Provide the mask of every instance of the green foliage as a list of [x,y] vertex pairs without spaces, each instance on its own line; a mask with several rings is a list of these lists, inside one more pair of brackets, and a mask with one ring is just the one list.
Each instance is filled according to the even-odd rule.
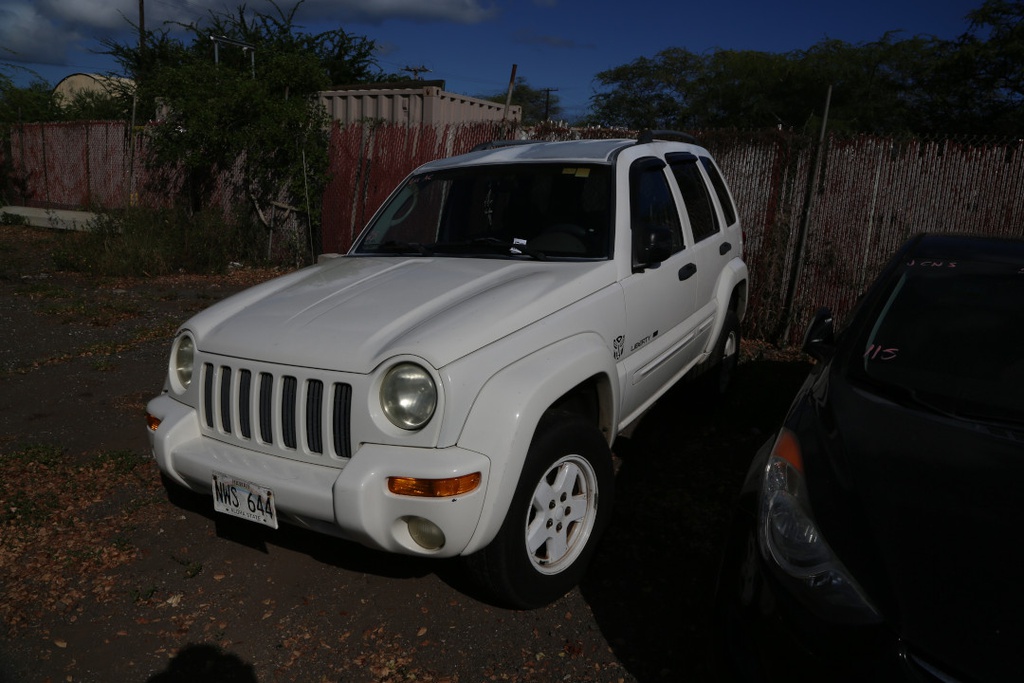
[[61,466],[65,461],[63,449],[54,445],[40,444],[17,445],[13,450],[0,454],[0,525],[12,523],[22,525],[39,524],[59,504],[59,500],[32,490],[25,490],[9,483],[23,476],[27,472],[40,477],[46,477],[49,470]]
[[327,178],[327,118],[317,94],[336,81],[368,80],[375,75],[374,42],[337,29],[315,35],[302,32],[293,20],[301,2],[286,12],[272,2],[274,13],[250,12],[244,5],[231,14],[211,12],[204,22],[184,26],[188,40],[175,39],[167,33],[147,33],[143,46],[105,43],[108,51],[135,80],[140,111],[162,110],[164,118],[152,128],[147,147],[153,164],[186,173],[181,204],[198,213],[212,206],[215,189],[227,179],[234,179],[233,191],[250,200],[251,221],[266,224],[272,202],[298,207],[312,217],[320,216],[319,205]]
[[112,93],[106,93],[91,91],[81,91],[66,99],[55,94],[55,103],[60,111],[61,120],[68,121],[90,121],[129,120],[131,111],[131,99],[123,94],[116,91]]
[[0,72],[0,136],[7,137],[9,125],[21,123],[86,120],[105,120],[126,119],[130,111],[131,93],[115,89],[113,93],[91,92],[79,92],[69,98],[54,93],[51,85],[38,77],[25,87],[17,87],[7,74]]
[[180,272],[203,273],[223,273],[232,262],[257,263],[263,258],[260,252],[265,232],[250,222],[225,220],[218,208],[192,213],[183,208],[164,210],[133,208],[127,210],[100,214],[87,231],[65,233],[51,255],[57,268],[70,271],[113,276],[152,276]]
[[51,95],[51,86],[41,79],[35,80],[27,87],[17,87],[9,77],[0,72],[0,126],[3,130],[2,135],[6,138],[8,125],[12,124],[45,121],[62,120],[63,112]]
[[827,91],[832,88],[829,121],[831,130],[878,133],[952,134],[1019,134],[1024,124],[1021,102],[1024,96],[1024,1],[988,0],[967,16],[971,27],[960,39],[951,42],[924,35],[901,39],[889,32],[876,41],[855,45],[836,40],[824,40],[806,50],[777,54],[752,51],[718,50],[700,54],[673,47],[596,75],[600,88],[591,100],[592,112],[585,123],[636,129],[649,128],[691,129],[780,127],[811,132],[820,126]]
[[129,474],[145,460],[136,453],[130,450],[118,450],[116,451],[109,451],[100,453],[97,457],[97,463],[100,465],[109,464],[116,475],[122,475]]
[[58,446],[50,444],[35,443],[17,446],[15,449],[3,455],[4,466],[18,467],[23,465],[32,463],[48,467],[54,467],[64,462],[65,458],[64,450]]

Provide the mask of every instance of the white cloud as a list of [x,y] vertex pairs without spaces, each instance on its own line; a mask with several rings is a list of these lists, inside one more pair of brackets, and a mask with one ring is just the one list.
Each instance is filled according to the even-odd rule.
[[496,16],[498,10],[493,1],[489,0],[308,0],[300,9],[300,14],[308,19],[377,22],[389,19],[404,19],[418,21],[449,21],[466,24],[480,23]]
[[52,64],[64,64],[68,46],[78,40],[80,36],[77,32],[44,16],[31,5],[22,3],[5,3],[0,6],[0,59],[17,62]]
[[137,24],[139,6],[137,0],[37,0],[33,5],[54,22],[72,26],[81,26],[96,29],[118,29],[127,28],[129,21]]
[[[95,49],[98,42],[113,35],[128,35],[139,22],[139,0],[0,0],[0,60],[60,65],[67,63],[67,55],[72,52]],[[378,23],[390,19],[401,19],[420,22],[451,22],[463,24],[476,24],[493,18],[498,15],[497,0],[307,0],[297,9],[296,24],[314,32],[316,24],[347,28],[350,22]],[[145,28],[160,31],[167,21],[186,24],[205,19],[211,10],[218,13],[236,11],[238,3],[222,0],[145,0]],[[272,14],[276,11],[268,0],[250,0],[245,4],[248,10]],[[286,13],[294,6],[292,0],[279,0],[278,6]]]

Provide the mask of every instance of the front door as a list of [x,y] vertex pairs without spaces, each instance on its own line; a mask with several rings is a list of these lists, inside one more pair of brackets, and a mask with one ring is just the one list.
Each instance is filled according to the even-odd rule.
[[[625,371],[621,414],[627,422],[645,408],[659,393],[653,388],[668,385],[684,372],[699,356],[697,308],[697,266],[692,249],[686,244],[676,198],[670,183],[665,163],[658,158],[648,157],[633,162],[630,173],[631,220],[634,237],[634,272],[622,281],[626,313],[626,333],[623,345],[623,364]],[[638,243],[653,229],[666,229],[672,233],[672,253],[662,262],[650,265],[638,262],[637,255],[643,247]]]

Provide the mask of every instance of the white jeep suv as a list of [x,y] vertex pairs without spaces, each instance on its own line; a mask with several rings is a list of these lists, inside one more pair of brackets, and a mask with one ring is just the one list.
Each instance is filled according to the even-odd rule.
[[748,291],[741,228],[730,194],[709,152],[692,142],[668,141],[663,131],[635,139],[488,144],[469,154],[428,163],[411,174],[379,209],[349,252],[227,298],[184,323],[173,344],[164,392],[148,404],[149,434],[157,464],[168,481],[212,496],[215,510],[276,528],[281,520],[396,553],[438,557],[466,556],[484,586],[503,604],[529,608],[553,601],[578,583],[610,518],[614,481],[610,447],[617,435],[685,375],[712,370],[713,386],[723,386],[736,362]]

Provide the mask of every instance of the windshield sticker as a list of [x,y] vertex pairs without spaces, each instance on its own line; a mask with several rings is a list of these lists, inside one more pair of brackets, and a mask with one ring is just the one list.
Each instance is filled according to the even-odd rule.
[[895,347],[885,347],[879,344],[871,344],[868,348],[864,355],[864,358],[870,360],[875,360],[886,361],[895,359],[898,353],[899,349]]
[[590,168],[585,168],[567,167],[562,170],[562,175],[570,175],[579,178],[588,178],[590,174]]
[[916,259],[912,259],[906,263],[906,267],[919,267],[926,268],[924,267],[939,268],[957,268],[957,261],[931,260],[927,260],[917,261]]
[[524,253],[517,247],[525,247],[527,243],[526,239],[518,238],[513,238],[512,245],[510,249],[510,253],[518,255]]

